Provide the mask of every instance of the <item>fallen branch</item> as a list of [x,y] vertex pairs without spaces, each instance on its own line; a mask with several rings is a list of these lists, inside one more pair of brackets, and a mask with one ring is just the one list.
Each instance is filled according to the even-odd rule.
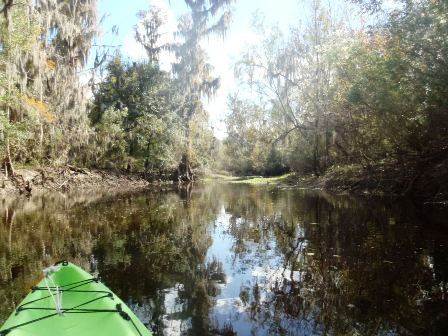
[[67,165],[67,167],[71,170],[75,172],[84,174],[88,174],[87,170],[82,168],[78,168],[76,167],[71,165]]
[[66,180],[60,185],[59,186],[56,190],[60,190],[58,189],[62,188],[62,186],[63,186],[71,179],[68,179]]

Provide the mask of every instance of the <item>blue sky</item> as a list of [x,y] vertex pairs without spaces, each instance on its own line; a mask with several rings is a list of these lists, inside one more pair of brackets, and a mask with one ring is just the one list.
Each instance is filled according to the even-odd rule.
[[[227,96],[235,90],[236,82],[233,76],[233,66],[241,53],[249,45],[256,42],[251,27],[253,12],[258,11],[265,16],[267,24],[279,24],[283,31],[287,31],[289,26],[297,24],[301,16],[299,0],[238,0],[234,5],[233,22],[225,40],[216,38],[204,43],[204,47],[208,53],[212,64],[215,68],[215,74],[221,78],[221,88],[213,101],[204,102],[210,116],[210,124],[214,129],[216,135],[220,138],[225,137],[225,127],[223,120],[227,112]],[[108,0],[99,0],[100,17],[104,17],[102,28],[102,37],[98,43],[105,44],[121,45],[121,54],[132,59],[140,59],[145,56],[142,48],[135,42],[133,30],[137,22],[136,14],[139,10],[146,9],[153,3],[164,8],[168,12],[169,24],[168,30],[175,28],[175,19],[187,11],[183,0],[132,0],[122,1]],[[118,26],[119,30],[118,36],[113,36],[111,32],[114,25]],[[166,56],[165,66],[169,66],[169,60]]]

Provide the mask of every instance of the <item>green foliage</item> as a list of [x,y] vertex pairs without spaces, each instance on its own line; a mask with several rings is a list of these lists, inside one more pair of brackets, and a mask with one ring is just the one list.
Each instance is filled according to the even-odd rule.
[[180,108],[180,97],[175,91],[173,82],[166,73],[160,70],[157,64],[151,63],[126,63],[118,56],[111,61],[107,67],[108,72],[95,93],[94,106],[90,115],[93,124],[96,130],[99,148],[103,148],[102,155],[97,162],[100,166],[110,166],[112,161],[117,168],[124,168],[130,159],[137,170],[144,171],[152,175],[159,175],[172,171],[179,161],[183,143],[181,122],[177,112]]
[[229,105],[231,112],[226,119],[226,123],[228,136],[224,143],[225,158],[223,160],[222,168],[238,175],[278,175],[288,170],[284,162],[284,154],[279,143],[273,140],[276,134],[276,130],[271,126],[271,111],[248,101],[242,100],[237,97],[229,97]]
[[[423,177],[430,180],[431,174],[440,180],[447,172],[448,119],[447,115],[448,97],[446,93],[448,89],[448,4],[444,1],[396,1],[382,7],[382,1],[353,1],[361,4],[364,11],[377,12],[381,19],[367,30],[362,25],[356,30],[336,20],[330,8],[315,0],[309,6],[310,19],[302,26],[294,27],[285,39],[275,28],[270,36],[261,24],[256,27],[264,36],[260,45],[246,52],[236,67],[244,83],[260,92],[268,126],[256,127],[258,136],[265,129],[269,130],[262,146],[256,145],[257,141],[249,141],[248,131],[245,127],[255,107],[244,108],[237,118],[234,110],[227,121],[230,136],[225,142],[231,162],[240,162],[245,172],[259,164],[250,160],[252,152],[261,162],[270,156],[272,162],[283,162],[294,171],[319,175],[330,169],[330,175],[335,175],[331,167],[348,165],[365,169],[356,176],[388,176],[389,181],[400,181],[402,192],[411,190],[415,181]],[[437,183],[421,180],[421,185],[432,185],[435,192],[440,188]],[[394,170],[398,163],[408,168],[400,172]],[[273,148],[266,144],[277,144]]]
[[[259,100],[255,103],[244,97],[229,97],[228,136],[221,144],[213,135],[202,101],[204,97],[212,98],[219,86],[219,79],[215,75],[200,41],[214,34],[224,36],[229,26],[231,0],[194,0],[186,2],[189,12],[180,18],[175,42],[168,46],[159,44],[164,17],[157,9],[141,12],[139,18],[143,20],[136,28],[136,37],[148,53],[148,62],[129,62],[118,56],[111,59],[100,79],[92,80],[93,100],[89,111],[84,86],[80,84],[80,71],[84,68],[96,30],[96,0],[54,2],[39,0],[31,9],[21,4],[9,7],[7,15],[1,17],[0,86],[0,147],[12,161],[51,163],[63,164],[72,161],[79,164],[134,169],[155,176],[165,176],[177,170],[180,180],[194,179],[193,170],[219,169],[238,174],[275,175],[290,170],[321,175],[333,166],[354,165],[366,169],[406,162],[418,178],[424,169],[435,169],[445,164],[448,139],[447,97],[448,75],[448,4],[444,1],[395,1],[383,7],[383,1],[350,1],[359,4],[364,12],[374,13],[382,19],[367,30],[361,25],[351,28],[339,19],[329,6],[318,0],[306,4],[307,19],[285,35],[275,26],[269,31],[260,23],[255,24],[261,43],[244,53],[236,69],[245,88],[257,90]],[[175,56],[172,73],[159,69],[158,60],[160,50],[170,50]]]
[[204,175],[205,170],[213,168],[214,161],[217,155],[219,148],[219,144],[208,124],[208,115],[204,109],[200,113],[196,114],[190,124],[190,133],[191,139],[189,140],[190,148],[190,162],[192,169],[194,169],[196,175]]
[[128,151],[128,145],[126,139],[126,134],[123,127],[124,121],[127,115],[127,109],[119,110],[109,107],[103,114],[101,120],[97,124],[95,128],[96,140],[96,144],[98,147],[98,156],[95,157],[98,164],[103,164],[106,166],[112,167],[115,165],[123,167],[127,161],[128,157],[127,153]]
[[135,147],[136,157],[140,157],[144,158],[144,165],[145,171],[155,175],[167,174],[173,171],[179,162],[180,158],[183,141],[181,129],[178,116],[171,112],[167,112],[166,115],[160,117],[148,114],[137,118],[135,123],[135,127],[133,131],[135,139]]
[[96,27],[95,19],[96,9],[96,1],[92,0],[56,2],[44,0],[6,3],[0,19],[0,41],[1,45],[0,58],[0,108],[3,114],[1,146],[4,151],[9,169],[13,175],[12,162],[35,162],[49,164],[62,164],[77,157],[76,149],[88,141],[90,130],[87,123],[85,88],[80,82],[80,71],[86,64],[89,51]]
[[104,80],[100,82],[95,92],[94,105],[90,117],[94,124],[100,120],[103,112],[111,106],[118,108],[122,108],[127,107],[128,111],[126,121],[127,126],[131,127],[137,118],[147,114],[162,115],[168,110],[175,112],[179,107],[179,96],[175,93],[172,82],[169,78],[168,74],[160,70],[158,66],[150,63],[125,63],[120,56],[116,56],[107,66],[107,75]]
[[448,75],[446,64],[448,53],[448,42],[443,38],[448,32],[446,4],[441,2],[411,3],[399,10],[393,10],[389,15],[389,20],[385,26],[379,26],[372,37],[362,34],[347,43],[346,47],[335,49],[337,62],[338,80],[336,86],[340,99],[336,103],[336,109],[344,110],[344,114],[339,113],[336,122],[341,134],[346,134],[341,139],[350,150],[366,164],[388,157],[401,159],[410,155],[420,155],[424,152],[438,151],[447,139],[448,122],[445,109],[448,102],[445,94],[448,83]]
[[[143,172],[154,177],[166,177],[176,170],[183,154],[188,153],[188,166],[202,170],[206,169],[217,149],[216,141],[208,124],[208,115],[201,103],[202,95],[211,95],[218,86],[219,79],[211,75],[212,70],[205,53],[199,44],[202,38],[213,33],[222,33],[228,26],[229,13],[225,10],[231,1],[189,2],[190,12],[182,22],[194,22],[193,27],[179,25],[178,42],[169,48],[176,56],[176,71],[169,73],[159,70],[158,54],[169,47],[159,43],[160,29],[165,19],[162,12],[156,8],[140,12],[138,16],[142,21],[136,26],[136,38],[146,50],[149,58],[148,62],[128,62],[117,56],[108,61],[105,71],[94,72],[89,83],[93,90],[93,99],[89,105],[86,93],[87,86],[80,83],[96,31],[97,0],[59,1],[37,0],[30,6],[25,2],[6,7],[1,18],[0,44],[0,145],[11,168],[14,161],[62,165],[69,162],[80,165],[134,170]],[[97,57],[94,66],[100,65]]]
[[25,157],[26,155],[27,149],[33,139],[33,127],[35,127],[36,118],[28,118],[25,120],[11,123],[8,116],[5,112],[0,112],[0,134],[2,134],[2,138],[0,142],[0,147],[3,152],[7,151],[7,143],[9,146],[9,150],[19,156]]
[[[251,88],[256,90],[260,95],[269,116],[266,120],[271,133],[270,139],[265,142],[283,146],[284,155],[290,159],[286,166],[292,167],[292,162],[303,161],[308,158],[308,153],[311,152],[311,168],[315,175],[321,174],[328,166],[330,162],[329,149],[329,138],[332,130],[330,126],[330,106],[333,94],[330,89],[332,80],[332,68],[331,59],[325,57],[327,46],[333,39],[336,31],[340,28],[340,23],[333,19],[329,8],[322,5],[320,1],[316,0],[306,5],[307,13],[311,18],[304,26],[292,27],[289,36],[284,36],[278,27],[272,27],[269,33],[262,23],[256,23],[256,28],[260,36],[261,44],[250,49],[244,54],[236,69],[242,80]],[[295,152],[296,158],[290,148],[298,147],[292,141],[299,141],[302,146]],[[264,146],[266,156],[272,146]]]
[[28,18],[26,8],[22,5],[18,5],[11,8],[8,20],[2,15],[0,19],[0,44],[1,46],[0,57],[0,148],[9,161],[11,157],[11,151],[16,156],[26,156],[27,146],[33,138],[33,128],[35,128],[38,121],[38,115],[34,109],[28,109],[21,98],[31,93],[20,90],[19,84],[23,80],[17,72],[16,60],[24,57],[31,52],[31,49],[36,40],[39,31],[34,17]]
[[283,173],[288,170],[289,170],[286,166],[283,159],[282,154],[279,149],[278,150],[275,146],[271,146],[271,147],[266,158],[266,161],[264,169],[264,175],[271,176],[277,176]]

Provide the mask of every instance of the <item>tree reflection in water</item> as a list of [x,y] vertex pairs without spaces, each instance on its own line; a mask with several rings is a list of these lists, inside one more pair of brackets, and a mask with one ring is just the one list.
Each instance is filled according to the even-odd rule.
[[142,320],[162,335],[273,335],[382,335],[442,334],[447,328],[447,287],[448,255],[446,227],[442,226],[447,214],[419,211],[418,207],[402,202],[391,203],[386,200],[359,199],[330,196],[308,191],[237,185],[210,184],[194,187],[187,191],[107,197],[100,195],[84,195],[37,197],[28,200],[5,201],[2,205],[3,218],[0,227],[0,300],[5,303],[0,307],[0,321],[4,320],[39,277],[40,269],[57,259],[67,258],[94,272],[131,306]]

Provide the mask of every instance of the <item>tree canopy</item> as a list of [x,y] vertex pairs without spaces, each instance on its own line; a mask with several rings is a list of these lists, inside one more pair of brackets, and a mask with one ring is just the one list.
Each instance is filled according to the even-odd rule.
[[[75,164],[79,165],[140,171],[152,177],[171,176],[180,181],[193,181],[198,172],[208,169],[223,169],[236,174],[274,175],[289,171],[317,176],[328,176],[348,173],[367,177],[364,187],[393,185],[394,189],[404,194],[429,185],[433,196],[441,192],[437,181],[446,181],[448,131],[447,105],[448,9],[445,1],[394,1],[358,0],[346,1],[347,10],[358,13],[362,19],[350,23],[332,7],[319,0],[306,1],[302,22],[290,28],[288,32],[256,22],[253,29],[258,30],[259,42],[243,52],[235,68],[243,94],[229,96],[226,120],[228,136],[221,142],[214,136],[203,101],[214,97],[221,83],[204,49],[204,40],[213,36],[225,37],[230,25],[232,0],[185,0],[187,12],[179,18],[173,42],[163,38],[167,17],[159,7],[149,7],[138,12],[134,36],[148,57],[136,62],[125,58],[117,51],[96,57],[93,63],[95,77],[89,78],[89,56],[100,25],[96,0],[68,1],[1,1],[0,100],[1,149],[4,153],[3,166],[9,176],[14,176],[14,164],[51,165]],[[173,58],[171,71],[162,70],[159,61],[169,53]]]

